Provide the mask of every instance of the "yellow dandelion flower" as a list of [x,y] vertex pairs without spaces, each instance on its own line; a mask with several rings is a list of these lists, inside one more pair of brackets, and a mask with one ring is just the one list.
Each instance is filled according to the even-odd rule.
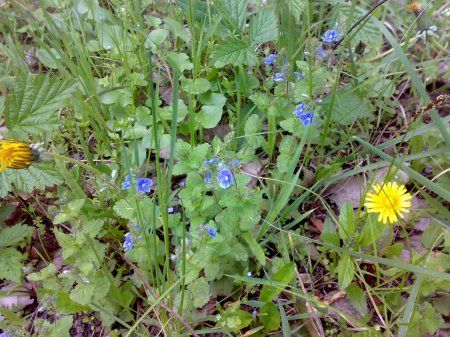
[[385,225],[387,222],[392,223],[397,222],[397,216],[403,219],[404,217],[404,213],[409,213],[409,209],[411,206],[411,201],[412,197],[410,193],[408,193],[404,185],[399,185],[395,182],[389,182],[381,186],[377,184],[373,185],[374,193],[367,193],[366,200],[364,204],[367,209],[368,213],[379,213],[378,221],[382,221]]
[[34,160],[34,155],[32,150],[28,144],[24,142],[12,140],[0,140],[0,172],[6,169],[21,169],[28,168]]

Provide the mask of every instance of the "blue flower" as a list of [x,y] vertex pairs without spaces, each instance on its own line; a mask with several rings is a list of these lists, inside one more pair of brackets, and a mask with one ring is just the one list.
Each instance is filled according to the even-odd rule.
[[336,30],[327,30],[323,36],[322,37],[322,41],[326,43],[336,43],[338,40],[339,32]]
[[238,160],[236,159],[230,161],[230,166],[238,166],[242,163]]
[[285,73],[283,72],[279,72],[281,73],[275,73],[274,77],[273,78],[274,82],[278,83],[283,81],[285,77]]
[[258,311],[256,310],[255,309],[252,313],[252,317],[255,318],[258,316]]
[[153,185],[153,181],[149,178],[139,178],[137,181],[137,190],[141,193],[145,194],[150,192]]
[[125,239],[123,245],[124,251],[126,252],[131,250],[132,249],[133,249],[134,242],[135,242],[133,238],[132,239],[132,234],[129,232],[125,234]]
[[295,76],[297,81],[300,80],[304,79],[304,75],[300,72],[293,72],[294,76]]
[[305,112],[306,105],[305,103],[301,103],[296,106],[293,114],[297,116],[298,117]]
[[307,112],[298,116],[300,120],[304,125],[304,126],[308,126],[312,123],[313,119],[313,112],[311,111],[307,111]]
[[212,165],[216,164],[219,160],[217,157],[213,157],[213,158],[209,160],[205,160],[203,163],[203,165]]
[[223,169],[217,173],[217,179],[221,188],[226,189],[230,187],[233,183],[234,179],[233,180],[233,175],[231,171],[227,169]]
[[[132,180],[131,182],[131,178],[128,174],[125,178],[124,183],[123,181],[121,185],[122,189],[122,190],[126,190],[130,188],[131,184]],[[0,336],[1,337],[1,334]]]
[[317,55],[321,57],[321,58],[325,58],[327,56],[327,52],[320,46],[316,48]]
[[217,235],[216,230],[214,228],[206,227],[205,229],[207,233],[208,233],[210,237],[215,238]]
[[1,333],[0,336],[1,337],[11,337],[9,334],[4,332],[5,333]]
[[276,65],[277,61],[277,54],[269,54],[265,59],[264,57],[264,62],[265,64],[270,66],[272,65]]
[[211,175],[212,177],[211,171],[210,171],[206,172],[206,173],[203,180],[204,180],[205,183],[208,184],[211,182]]

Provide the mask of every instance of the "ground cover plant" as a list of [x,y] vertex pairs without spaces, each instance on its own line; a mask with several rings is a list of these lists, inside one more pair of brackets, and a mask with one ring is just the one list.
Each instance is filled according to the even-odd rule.
[[314,336],[446,336],[450,335],[449,177],[449,4],[445,1],[180,0],[21,0],[0,2],[0,198],[0,336]]

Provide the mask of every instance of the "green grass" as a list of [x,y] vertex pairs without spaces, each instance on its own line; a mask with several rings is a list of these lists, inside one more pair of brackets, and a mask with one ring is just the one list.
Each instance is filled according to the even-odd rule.
[[[418,17],[397,2],[385,2],[347,34],[356,21],[371,10],[371,2],[304,1],[180,0],[173,2],[145,0],[121,1],[7,1],[0,9],[0,134],[3,138],[43,143],[44,154],[29,169],[0,171],[0,301],[7,296],[31,295],[34,305],[7,308],[0,304],[0,329],[12,336],[75,336],[71,327],[90,321],[95,336],[209,336],[214,333],[226,336],[427,336],[448,330],[449,249],[448,172],[449,135],[448,96],[437,97],[448,92],[448,35],[444,1],[435,1]],[[379,179],[404,183],[415,200],[407,219],[385,226],[364,208],[364,196]],[[315,114],[312,125],[305,125],[292,113],[300,102]],[[320,41],[328,29],[337,29],[343,39],[337,47]],[[140,193],[136,181],[144,176],[154,181],[151,193]],[[439,30],[425,42],[416,34],[434,24]],[[224,188],[218,174],[225,169],[232,173],[233,182]],[[124,233],[131,233],[134,248],[123,251]],[[276,66],[263,64],[269,53],[278,53]],[[129,190],[120,188],[126,176],[134,178]],[[33,279],[36,293],[22,286]],[[284,79],[277,84],[272,78],[283,71]],[[293,71],[300,71],[305,78],[296,81]],[[220,163],[204,164],[216,156]],[[318,47],[324,48],[327,55],[321,57]]]

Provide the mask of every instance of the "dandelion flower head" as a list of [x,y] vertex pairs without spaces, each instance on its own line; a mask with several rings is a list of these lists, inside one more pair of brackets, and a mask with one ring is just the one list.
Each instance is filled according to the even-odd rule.
[[397,217],[404,218],[404,213],[408,213],[411,206],[411,201],[412,197],[410,193],[408,193],[404,185],[399,185],[395,182],[390,182],[380,185],[376,184],[372,186],[373,193],[367,193],[366,200],[364,204],[367,209],[368,213],[379,213],[378,221],[385,223],[393,223],[397,221]]
[[12,140],[0,140],[0,171],[7,169],[24,169],[30,166],[34,159],[34,155],[32,150],[28,144],[24,142]]

